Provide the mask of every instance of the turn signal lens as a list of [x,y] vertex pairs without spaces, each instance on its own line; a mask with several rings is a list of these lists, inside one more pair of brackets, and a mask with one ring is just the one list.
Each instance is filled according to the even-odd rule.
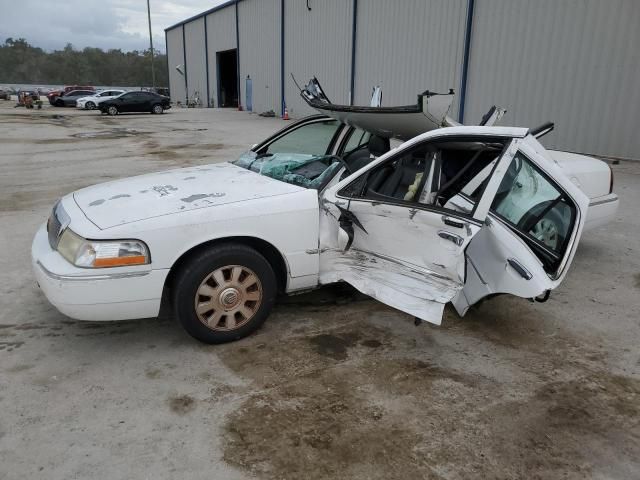
[[66,229],[60,239],[58,250],[63,257],[76,266],[86,268],[100,268],[135,265],[142,265],[150,263],[149,250],[143,242],[136,240],[102,241],[85,240],[69,229]]

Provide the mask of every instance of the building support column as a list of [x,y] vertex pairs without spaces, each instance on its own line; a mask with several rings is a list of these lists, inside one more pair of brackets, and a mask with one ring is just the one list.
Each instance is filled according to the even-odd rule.
[[243,110],[242,105],[241,85],[240,70],[240,59],[239,36],[239,29],[238,6],[239,0],[235,0],[235,15],[236,37],[236,50],[237,72],[237,81],[238,103],[238,110]]
[[206,102],[207,107],[211,107],[210,98],[210,79],[209,66],[208,43],[208,37],[207,18],[206,14],[203,19],[204,23],[204,30],[205,52],[205,60],[206,82],[206,93],[207,97]]
[[188,104],[188,89],[187,68],[186,47],[185,24],[182,25],[183,48],[183,57],[185,89],[185,106],[189,105]]
[[475,0],[468,0],[467,5],[467,12],[465,33],[462,70],[460,92],[460,102],[458,119],[460,123],[464,123],[464,119],[466,100],[468,72],[471,44],[474,10]]
[[352,23],[352,41],[351,64],[350,95],[349,93],[350,101],[350,105],[354,105],[355,99],[355,74],[356,52],[357,14],[358,0],[353,0]]
[[284,114],[286,102],[285,97],[285,0],[281,0],[281,43],[280,47],[281,73],[281,110],[280,114],[281,118]]

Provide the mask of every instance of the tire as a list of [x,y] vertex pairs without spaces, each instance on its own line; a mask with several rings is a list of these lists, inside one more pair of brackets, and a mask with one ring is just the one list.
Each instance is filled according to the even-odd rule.
[[165,111],[164,110],[161,104],[155,104],[157,105],[153,105],[151,112],[153,114],[161,114]]
[[94,102],[90,101],[89,101],[85,103],[85,109],[89,110],[93,110],[96,108],[96,104]]
[[277,283],[274,271],[268,261],[254,249],[243,245],[222,244],[202,251],[191,257],[178,273],[173,288],[173,306],[175,316],[186,331],[193,337],[202,342],[209,344],[216,344],[234,341],[249,335],[261,326],[269,315],[275,301],[277,290]]
[[115,106],[109,106],[107,109],[107,113],[112,116],[118,115],[119,112],[117,107]]
[[58,99],[58,100],[55,101],[54,106],[59,107],[64,107],[64,103],[63,101]]

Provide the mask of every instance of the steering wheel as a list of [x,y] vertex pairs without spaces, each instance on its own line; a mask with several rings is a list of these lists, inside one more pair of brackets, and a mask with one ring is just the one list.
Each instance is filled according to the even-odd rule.
[[343,164],[342,165],[349,174],[353,174],[354,173],[352,169],[344,159],[338,156],[332,155],[327,155],[325,156],[329,158],[336,159],[339,163]]

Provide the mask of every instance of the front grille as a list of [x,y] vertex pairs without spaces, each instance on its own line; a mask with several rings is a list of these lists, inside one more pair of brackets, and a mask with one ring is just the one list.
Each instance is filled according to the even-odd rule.
[[47,222],[48,241],[52,249],[56,250],[59,242],[60,237],[69,224],[70,222],[70,218],[62,206],[60,201],[58,201],[53,208],[52,212]]
[[56,214],[55,207],[48,220],[47,224],[48,240],[50,245],[53,250],[57,249],[61,227],[61,223]]

